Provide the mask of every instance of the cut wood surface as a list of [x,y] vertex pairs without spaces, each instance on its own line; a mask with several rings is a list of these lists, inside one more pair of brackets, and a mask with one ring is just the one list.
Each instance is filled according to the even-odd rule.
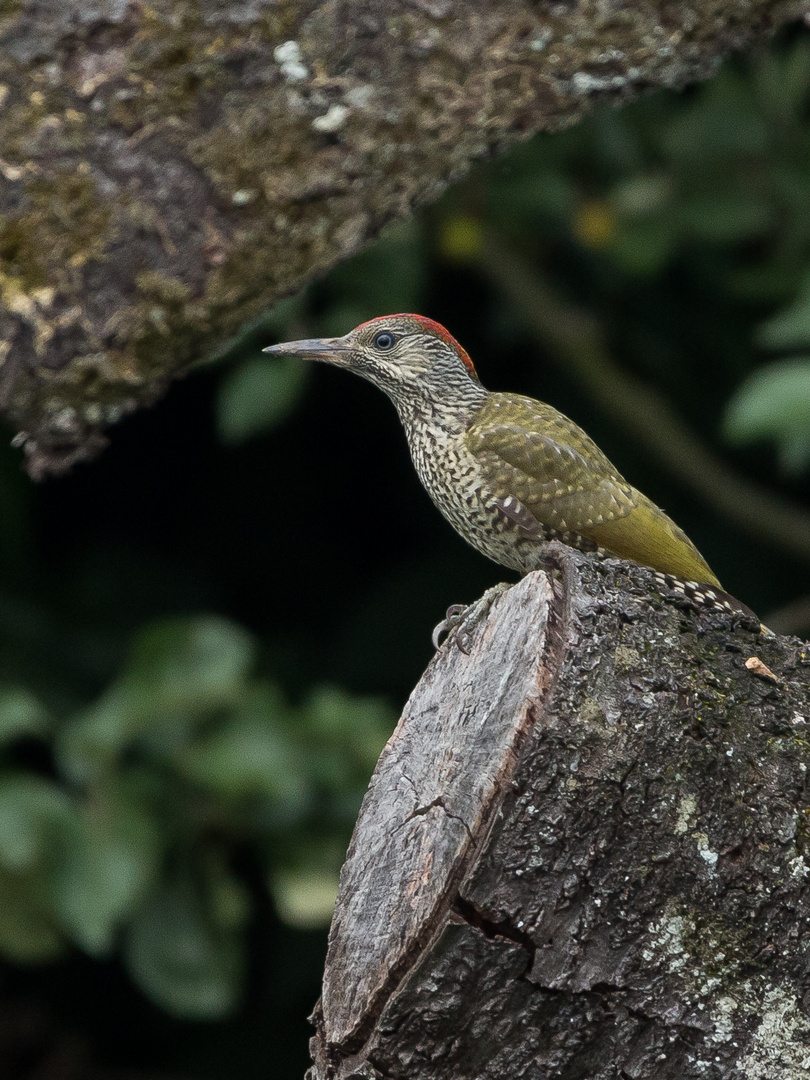
[[538,2],[534,0],[194,0],[6,0],[0,3],[0,406],[17,429],[33,476],[59,472],[100,449],[108,425],[162,393],[169,381],[262,311],[374,237],[383,226],[434,199],[476,159],[495,154],[527,134],[572,123],[600,101],[624,101],[651,87],[678,86],[713,73],[720,57],[807,13],[807,0],[704,0],[691,6],[669,0]]
[[616,560],[600,561],[552,545],[553,575],[531,574],[498,600],[465,654],[451,641],[440,649],[411,698],[372,778],[343,870],[312,1044],[311,1080],[366,1078],[437,1080],[619,1080],[805,1080],[810,1074],[810,796],[810,645],[765,635],[741,619],[694,609],[656,590],[650,570]]

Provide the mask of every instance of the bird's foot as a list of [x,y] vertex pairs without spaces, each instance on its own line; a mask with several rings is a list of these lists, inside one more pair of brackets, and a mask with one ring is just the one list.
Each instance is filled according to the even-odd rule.
[[495,601],[513,586],[508,583],[501,583],[488,589],[479,600],[470,605],[456,604],[448,607],[444,620],[435,627],[432,634],[432,641],[434,649],[438,650],[445,634],[448,640],[453,637],[458,648],[467,655],[473,630],[487,615]]
[[465,612],[469,609],[469,605],[457,604],[449,606],[445,614],[445,618],[434,628],[431,639],[434,649],[438,650],[442,642],[442,638],[445,634],[449,635],[458,627],[463,618]]

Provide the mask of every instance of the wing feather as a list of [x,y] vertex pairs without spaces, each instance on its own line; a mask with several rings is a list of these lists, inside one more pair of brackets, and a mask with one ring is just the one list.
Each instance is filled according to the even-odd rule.
[[525,536],[542,535],[542,526],[563,533],[573,533],[619,555],[688,580],[718,584],[717,579],[687,536],[663,511],[624,480],[606,456],[576,424],[546,404],[520,396],[492,395],[467,432],[467,446],[479,461],[486,481],[498,495],[501,510]]
[[508,492],[546,526],[563,532],[574,531],[586,536],[591,528],[627,516],[638,504],[638,493],[623,478],[591,439],[571,421],[542,403],[510,395],[506,402],[498,402],[499,395],[494,395],[495,401],[487,403],[467,434],[468,447],[479,460],[487,480],[500,492]]

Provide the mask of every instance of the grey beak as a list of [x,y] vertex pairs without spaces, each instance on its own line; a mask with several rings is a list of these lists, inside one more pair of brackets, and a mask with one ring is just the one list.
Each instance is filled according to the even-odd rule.
[[272,355],[298,357],[305,359],[321,361],[339,365],[345,364],[352,351],[351,347],[347,344],[343,338],[322,338],[320,339],[307,339],[270,346],[263,349],[264,353]]

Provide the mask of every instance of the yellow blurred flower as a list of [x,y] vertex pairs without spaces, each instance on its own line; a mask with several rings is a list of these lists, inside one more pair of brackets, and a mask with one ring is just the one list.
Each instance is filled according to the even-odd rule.
[[439,253],[448,261],[463,263],[475,261],[481,253],[483,242],[483,232],[479,220],[471,216],[465,215],[455,215],[444,220],[441,225],[438,238]]
[[587,247],[596,248],[602,248],[609,244],[617,232],[617,220],[609,205],[605,202],[600,200],[586,200],[580,204],[575,214],[573,224],[573,231],[576,238]]

